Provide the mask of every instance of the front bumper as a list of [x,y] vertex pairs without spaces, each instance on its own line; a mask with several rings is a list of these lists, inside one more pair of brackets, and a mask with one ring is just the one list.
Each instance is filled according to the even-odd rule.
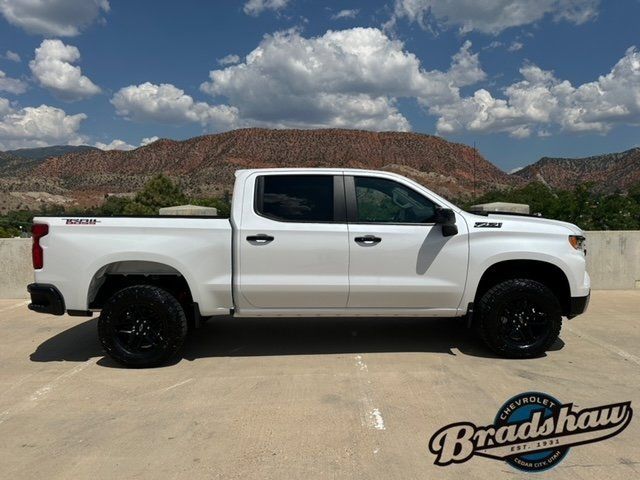
[[27,286],[27,289],[31,297],[31,303],[27,306],[31,310],[40,313],[45,313],[55,315],[63,315],[65,312],[65,306],[64,299],[59,291],[55,286],[48,284],[39,284],[35,283]]
[[569,319],[581,314],[585,312],[588,306],[590,299],[590,292],[586,296],[580,297],[571,297],[570,305],[569,311],[567,316]]

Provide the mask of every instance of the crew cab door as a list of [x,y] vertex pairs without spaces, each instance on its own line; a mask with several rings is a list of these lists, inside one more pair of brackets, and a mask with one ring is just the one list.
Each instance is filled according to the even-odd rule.
[[464,292],[468,265],[468,242],[465,222],[460,217],[457,222],[459,234],[444,237],[441,226],[434,223],[437,204],[415,188],[408,182],[376,176],[345,176],[346,201],[348,214],[350,259],[349,264],[350,291],[348,308],[434,309],[444,312],[456,310]]
[[238,286],[235,299],[241,310],[267,309],[346,308],[348,293],[348,278],[349,250],[344,199],[343,175],[335,174],[260,172],[247,178],[243,196],[242,218],[236,232]]

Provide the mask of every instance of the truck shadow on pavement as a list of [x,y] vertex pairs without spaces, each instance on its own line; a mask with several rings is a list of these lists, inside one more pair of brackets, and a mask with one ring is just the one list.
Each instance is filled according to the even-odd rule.
[[[498,358],[458,319],[406,318],[266,318],[256,319],[216,318],[205,323],[198,329],[190,332],[181,355],[172,364],[178,363],[182,358],[192,361],[200,358],[287,355],[319,355],[324,354],[401,352],[428,353]],[[104,353],[97,338],[97,319],[91,319],[62,332],[44,341],[30,356],[31,361],[38,362],[68,361],[82,362],[94,357],[102,357]],[[98,364],[107,367],[119,367],[114,361],[106,357],[99,360]],[[560,338],[550,350],[560,350],[565,346]]]

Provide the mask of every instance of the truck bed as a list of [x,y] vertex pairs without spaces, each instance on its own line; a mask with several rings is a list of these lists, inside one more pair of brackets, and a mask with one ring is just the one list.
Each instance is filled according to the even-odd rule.
[[[94,294],[107,274],[134,275],[137,271],[152,272],[157,275],[177,273],[185,278],[191,289],[194,302],[198,303],[202,315],[220,314],[232,308],[231,289],[231,249],[232,229],[229,219],[217,217],[203,217],[157,216],[135,217],[66,216],[62,217],[35,217],[34,222],[49,225],[49,232],[40,240],[44,253],[44,268],[35,271],[36,283],[55,285],[64,297],[66,310],[87,310]],[[74,272],[74,275],[60,275],[65,272]]]

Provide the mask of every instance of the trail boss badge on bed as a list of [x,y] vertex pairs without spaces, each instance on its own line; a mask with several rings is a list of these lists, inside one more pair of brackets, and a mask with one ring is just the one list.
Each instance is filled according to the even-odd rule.
[[94,225],[98,223],[100,223],[100,221],[94,218],[66,218],[65,220],[65,224],[68,225]]
[[498,411],[493,424],[481,426],[468,422],[453,423],[442,428],[430,438],[429,450],[436,455],[435,464],[441,466],[465,462],[476,455],[503,461],[520,470],[532,472],[546,470],[558,464],[566,455],[571,447],[600,441],[616,435],[624,430],[630,422],[633,414],[630,401],[588,408],[578,409],[571,403],[563,404],[548,394],[537,392],[526,392],[509,399]]

